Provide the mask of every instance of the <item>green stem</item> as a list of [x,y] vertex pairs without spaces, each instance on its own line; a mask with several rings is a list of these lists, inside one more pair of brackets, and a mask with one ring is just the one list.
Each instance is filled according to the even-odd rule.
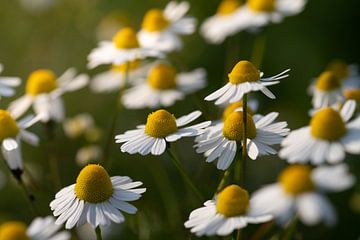
[[298,217],[299,216],[295,215],[284,231],[280,239],[283,240],[289,240],[293,239],[293,235],[294,236],[298,221]]
[[243,111],[243,130],[242,149],[242,162],[241,160],[242,165],[241,167],[242,171],[241,176],[241,180],[240,185],[243,187],[245,187],[245,173],[247,157],[247,94],[244,94],[243,99],[243,107],[242,105]]
[[51,176],[55,190],[56,191],[58,191],[61,187],[61,180],[59,172],[58,160],[56,155],[55,130],[55,125],[56,123],[50,120],[49,122],[45,123],[45,125],[44,125],[47,138],[46,149],[50,171]]
[[230,171],[231,173],[230,169],[227,169],[224,173],[222,178],[218,186],[215,194],[214,195],[215,198],[215,195],[221,191],[224,187],[230,175]]
[[178,159],[172,151],[168,147],[166,150],[166,151],[172,160],[173,163],[180,173],[185,181],[193,191],[199,200],[202,202],[204,201],[204,198],[198,189],[194,184],[190,177],[187,173]]
[[130,62],[126,62],[124,74],[124,79],[125,83],[123,87],[121,88],[120,89],[116,98],[116,107],[114,115],[112,121],[109,133],[104,149],[104,153],[103,164],[105,168],[109,168],[110,164],[110,156],[112,143],[114,143],[114,138],[115,130],[118,119],[119,114],[122,108],[121,98],[123,93],[123,90],[127,88],[128,83],[128,79],[130,66]]
[[241,234],[242,236],[241,232],[241,229],[238,229],[237,234],[236,240],[241,240]]
[[99,226],[95,228],[96,238],[98,240],[102,240],[101,231],[100,227]]
[[26,198],[29,202],[34,215],[36,216],[40,216],[39,210],[37,208],[35,204],[35,196],[29,191],[24,183],[21,178],[17,178],[18,182],[24,193],[26,197]]

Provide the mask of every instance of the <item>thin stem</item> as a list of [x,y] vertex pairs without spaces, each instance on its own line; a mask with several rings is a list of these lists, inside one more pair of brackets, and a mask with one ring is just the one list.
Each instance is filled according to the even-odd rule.
[[261,225],[258,229],[253,235],[250,239],[253,240],[257,240],[264,239],[266,234],[273,228],[274,224],[274,222],[272,221],[270,222],[268,222]]
[[242,165],[241,170],[242,168],[241,180],[240,185],[243,187],[245,187],[245,173],[247,157],[247,94],[244,94],[243,99],[243,107],[242,105],[243,111],[243,131],[242,150]]
[[123,76],[125,83],[120,89],[116,98],[116,107],[114,115],[112,121],[109,133],[104,149],[104,153],[103,164],[105,168],[109,168],[110,164],[110,155],[112,143],[114,142],[114,135],[116,126],[118,119],[119,114],[122,108],[121,99],[123,92],[123,90],[127,88],[128,83],[128,79],[130,66],[130,62],[126,62],[124,74]]
[[166,151],[172,160],[173,163],[180,173],[185,181],[193,191],[199,200],[202,202],[204,201],[204,198],[198,189],[194,184],[187,172],[185,170],[180,162],[173,152],[168,148],[167,147]]
[[241,232],[241,229],[238,229],[237,234],[236,240],[241,240],[241,234],[242,236]]
[[56,191],[60,189],[61,187],[61,180],[59,172],[58,161],[57,157],[56,157],[55,136],[55,125],[56,123],[50,120],[50,121],[44,124],[47,139],[46,148],[49,164],[50,172],[55,190]]
[[230,171],[231,173],[230,169],[229,169],[225,171],[221,180],[218,186],[215,194],[213,195],[215,195],[221,191],[224,187],[230,175]]
[[294,236],[298,221],[298,217],[299,216],[295,215],[284,231],[280,239],[283,240],[289,240],[293,239],[293,235]]
[[17,180],[19,181],[18,182],[23,191],[26,196],[26,197],[29,202],[34,215],[36,216],[40,216],[39,210],[37,208],[35,204],[35,196],[29,191],[24,183],[21,178]]
[[95,229],[96,237],[97,240],[102,240],[101,231],[100,227],[98,225]]

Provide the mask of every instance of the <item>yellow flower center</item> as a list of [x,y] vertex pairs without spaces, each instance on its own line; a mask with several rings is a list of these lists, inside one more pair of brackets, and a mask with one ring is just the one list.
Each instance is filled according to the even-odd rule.
[[233,84],[240,84],[246,82],[254,82],[259,80],[260,78],[260,72],[251,62],[247,61],[239,61],[234,67],[231,72],[228,76],[229,78],[229,82]]
[[171,134],[176,132],[177,130],[176,120],[174,116],[166,110],[161,109],[149,114],[145,128],[145,133],[155,138],[163,138]]
[[90,164],[83,168],[77,178],[75,188],[75,193],[78,198],[86,202],[93,203],[98,203],[103,202],[107,200],[112,196],[113,190],[111,180],[106,170],[102,166],[94,164]]
[[7,138],[14,138],[18,135],[19,131],[19,128],[15,120],[10,114],[8,111],[0,109],[0,142]]
[[301,165],[292,165],[283,170],[279,176],[278,180],[280,183],[285,192],[291,195],[297,195],[302,193],[311,191],[314,189],[314,185],[311,179],[311,168],[307,166]]
[[354,100],[358,102],[360,102],[360,89],[358,88],[354,89],[350,89],[344,90],[343,95],[348,99]]
[[220,192],[217,199],[216,208],[217,212],[227,217],[232,217],[242,215],[246,212],[249,206],[249,195],[247,191],[236,185],[230,185]]
[[[243,102],[241,101],[237,101],[239,102],[232,103],[230,104],[224,109],[222,117],[223,121],[225,121],[228,116],[236,110],[236,109],[244,107],[243,106]],[[251,115],[251,116],[255,114],[254,113],[252,109],[248,106],[247,107],[247,113]]]
[[340,86],[340,81],[333,72],[329,71],[324,71],[317,79],[315,85],[317,89],[324,91],[331,91],[339,88]]
[[161,31],[165,29],[169,26],[169,22],[165,17],[162,10],[160,9],[150,9],[145,15],[142,24],[142,28],[149,32],[157,32]]
[[241,5],[239,1],[237,0],[223,0],[218,7],[217,12],[218,15],[227,15],[231,14]]
[[[227,139],[235,141],[240,141],[243,139],[244,133],[244,129],[243,131],[244,125],[243,116],[243,112],[239,111],[238,112],[234,112],[229,115],[224,122],[223,130],[223,134]],[[256,137],[256,129],[255,124],[251,115],[247,113],[247,135],[246,133],[247,138],[252,139]]]
[[[140,63],[140,61],[138,60],[134,60],[127,63],[126,63],[118,65],[114,65],[112,66],[112,70],[117,72],[124,73],[128,70],[132,71],[133,70],[137,69],[139,67]],[[127,69],[128,68],[130,69]]]
[[18,222],[14,221],[12,222],[7,222],[1,225],[0,228],[0,240],[30,240],[26,233],[27,228],[26,225],[21,222]]
[[27,80],[26,89],[27,94],[34,96],[38,95],[39,94],[48,93],[52,91],[57,88],[56,76],[55,75],[51,70],[44,69],[40,69],[31,73]]
[[347,78],[348,77],[350,73],[349,72],[349,68],[347,64],[343,61],[339,60],[334,60],[328,65],[327,70],[332,71],[333,73],[337,78],[342,80]]
[[175,68],[169,65],[160,63],[151,69],[147,79],[148,84],[154,89],[162,90],[167,89],[175,88],[176,86],[176,72]]
[[116,47],[120,49],[128,49],[137,48],[140,46],[138,41],[136,33],[133,29],[129,27],[125,27],[118,31],[114,36],[112,40]]
[[271,12],[275,10],[275,0],[248,0],[248,3],[249,7],[252,11],[259,12]]
[[331,108],[324,108],[315,113],[310,122],[311,133],[314,137],[330,141],[335,141],[339,139],[346,134],[347,130],[344,122],[342,118],[339,113],[335,110]]

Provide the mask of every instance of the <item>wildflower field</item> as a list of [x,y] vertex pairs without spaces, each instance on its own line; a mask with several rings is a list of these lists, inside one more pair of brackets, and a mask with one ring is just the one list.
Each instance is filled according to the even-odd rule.
[[141,0],[126,1],[104,0],[2,0],[0,8],[0,240],[176,239],[271,240],[310,239],[359,239],[360,205],[360,111],[360,49],[359,16],[360,2],[356,0],[189,0],[185,1]]

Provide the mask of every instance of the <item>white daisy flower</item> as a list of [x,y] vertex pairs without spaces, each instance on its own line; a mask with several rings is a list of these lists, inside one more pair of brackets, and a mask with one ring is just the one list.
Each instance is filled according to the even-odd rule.
[[345,61],[339,60],[334,60],[327,65],[327,70],[333,72],[337,78],[341,80],[343,90],[344,89],[345,90],[360,89],[360,75],[358,70],[358,66],[354,64],[349,65],[344,62]]
[[146,79],[141,79],[141,83],[125,91],[122,98],[123,105],[127,108],[132,109],[137,109],[149,107],[149,108],[166,107],[173,105],[176,101],[184,99],[185,95],[192,93],[206,86],[206,74],[205,70],[201,68],[188,72],[183,72],[177,73],[175,68],[168,64],[160,63],[151,68]]
[[13,116],[16,118],[24,114],[32,105],[35,113],[43,117],[42,121],[45,122],[52,120],[59,122],[64,119],[64,109],[63,102],[61,97],[64,93],[74,91],[84,87],[88,82],[88,76],[85,74],[76,75],[76,70],[70,67],[64,74],[57,78],[52,70],[40,69],[32,72],[28,78],[26,86],[26,91],[25,95],[19,98],[10,104],[9,110]]
[[[0,76],[0,98],[3,97],[10,97],[14,95],[15,95],[15,90],[12,88],[19,86],[21,83],[21,79],[17,77]],[[0,74],[3,70],[3,66],[4,65],[0,64]]]
[[39,138],[34,134],[25,130],[43,118],[39,115],[35,117],[31,116],[26,117],[20,121],[16,122],[16,118],[11,115],[8,111],[0,109],[0,136],[1,148],[3,156],[8,166],[13,173],[19,178],[23,171],[23,162],[21,154],[21,148],[20,139],[31,145],[37,146],[39,142]]
[[266,25],[273,23],[278,23],[282,21],[284,17],[291,16],[298,14],[303,11],[307,1],[305,0],[247,0],[247,2],[242,8],[241,13],[236,15],[235,22],[241,30],[252,30],[257,29]]
[[16,240],[20,239],[33,240],[71,240],[71,234],[67,231],[59,231],[62,227],[54,224],[55,220],[52,216],[48,216],[43,218],[39,217],[35,218],[31,223],[28,228],[24,223],[16,221],[11,221],[5,222],[0,225],[0,239],[5,240]]
[[222,0],[219,5],[216,14],[206,19],[201,26],[201,33],[204,37],[209,43],[218,44],[222,43],[226,38],[237,33],[241,28],[240,23],[235,23],[236,15],[241,13],[242,10],[240,0]]
[[341,80],[331,71],[325,71],[318,77],[310,87],[310,94],[313,94],[312,102],[314,109],[317,109],[334,105],[341,102],[343,98],[341,84]]
[[[204,156],[207,157],[206,162],[212,162],[217,159],[217,169],[225,170],[230,166],[234,159],[238,148],[237,144],[243,140],[243,111],[237,111],[230,114],[226,119],[223,124],[219,124],[215,133],[215,131],[205,140],[200,141],[195,145],[197,153],[204,153]],[[269,146],[276,144],[280,144],[284,137],[288,134],[289,130],[286,122],[281,122],[273,123],[279,113],[273,112],[263,116],[259,116],[254,119],[250,114],[247,114],[247,151],[250,158],[254,160],[259,156],[265,155],[276,154],[277,151]]]
[[132,154],[139,153],[142,155],[152,154],[153,155],[160,155],[165,151],[167,143],[175,142],[177,140],[183,137],[190,137],[199,135],[203,132],[205,127],[209,126],[211,123],[210,121],[204,122],[194,125],[188,127],[180,128],[188,124],[196,119],[201,115],[201,111],[195,111],[187,115],[185,115],[177,119],[172,114],[165,110],[161,109],[149,114],[146,125],[141,125],[137,127],[137,129],[128,131],[115,137],[117,143],[124,143],[121,147],[121,151]]
[[198,236],[211,236],[215,235],[224,236],[231,234],[234,230],[243,228],[249,224],[257,224],[266,222],[271,220],[272,216],[265,211],[254,204],[252,199],[249,200],[249,195],[247,191],[236,185],[230,185],[220,192],[216,199],[207,201],[204,203],[204,207],[199,208],[192,211],[189,217],[189,220],[184,223],[186,228],[191,228],[191,232],[196,234]]
[[296,213],[300,220],[307,225],[315,225],[322,222],[328,225],[334,225],[336,222],[336,214],[332,205],[323,193],[326,192],[338,192],[347,189],[354,185],[355,181],[355,177],[348,173],[347,165],[341,164],[334,166],[323,166],[312,169],[304,165],[289,165],[279,176],[278,183],[271,184],[264,187],[257,191],[253,195],[253,201],[259,206],[267,210],[273,215],[277,222],[284,225],[289,222]]
[[90,114],[86,113],[81,113],[72,118],[66,119],[63,124],[63,128],[66,136],[70,138],[76,138],[80,136],[86,132],[89,129],[93,128],[95,125],[93,117]]
[[312,118],[309,125],[293,131],[286,137],[282,143],[282,148],[279,153],[280,157],[288,160],[289,163],[296,163],[294,162],[304,163],[310,161],[311,163],[316,165],[324,163],[326,161],[333,164],[342,161],[345,157],[346,152],[353,154],[360,154],[360,117],[357,117],[354,121],[348,122],[354,113],[356,106],[355,102],[353,100],[349,100],[344,105],[340,111],[329,107],[318,110]]
[[90,164],[82,169],[77,178],[76,183],[64,188],[57,193],[54,200],[49,204],[55,217],[58,217],[55,223],[60,224],[66,223],[65,228],[70,229],[76,226],[80,226],[86,223],[90,224],[95,228],[99,226],[106,226],[113,222],[120,223],[125,220],[121,211],[131,214],[136,213],[137,208],[127,202],[138,200],[146,190],[145,188],[135,188],[142,185],[142,182],[133,182],[131,178],[116,176],[111,178],[102,166],[94,164]]
[[236,102],[241,100],[244,94],[255,91],[260,91],[273,100],[275,97],[271,91],[266,87],[279,83],[278,79],[279,80],[290,76],[286,73],[290,71],[289,69],[284,71],[277,75],[267,78],[262,78],[263,73],[258,70],[251,62],[247,61],[240,61],[234,67],[229,75],[229,82],[224,86],[218,90],[209,95],[204,99],[207,101],[211,101],[216,100],[214,104],[219,105],[225,103],[231,103]]
[[174,50],[180,50],[182,47],[182,42],[179,35],[188,35],[194,33],[196,26],[196,19],[191,17],[185,17],[185,15],[188,11],[190,7],[189,3],[184,1],[179,3],[172,1],[167,4],[164,10],[160,9],[152,9],[148,11],[145,15],[143,20],[142,27],[138,34],[139,41],[141,45],[146,48],[155,49],[166,52],[170,52]]
[[105,64],[119,65],[139,59],[144,59],[148,57],[164,57],[158,50],[141,47],[140,46],[135,32],[132,28],[126,27],[120,30],[116,33],[111,41],[104,41],[100,42],[98,47],[92,50],[88,57],[88,68],[94,68],[100,65]]
[[[119,65],[114,65],[107,71],[98,74],[94,76],[90,84],[91,90],[96,93],[106,93],[115,91],[119,91],[121,89],[127,84],[135,85],[139,83],[137,80],[140,78],[144,78],[149,70],[154,64],[152,63],[143,64],[138,60],[134,60],[134,61],[129,62],[128,68],[126,63]],[[126,71],[128,71],[127,75],[125,78]]]

